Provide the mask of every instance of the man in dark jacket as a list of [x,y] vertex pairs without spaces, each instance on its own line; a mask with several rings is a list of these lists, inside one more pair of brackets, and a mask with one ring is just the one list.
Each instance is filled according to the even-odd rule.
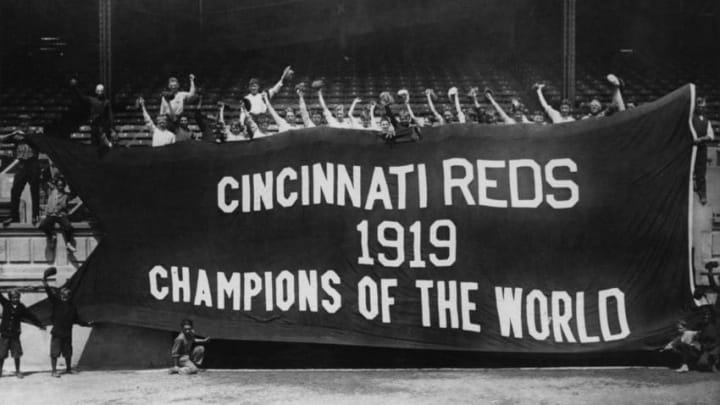
[[0,324],[0,375],[1,377],[5,358],[6,358],[10,352],[14,360],[16,373],[15,374],[18,378],[22,378],[23,376],[20,370],[20,361],[23,353],[20,341],[21,327],[21,321],[31,322],[43,331],[45,328],[37,317],[34,316],[20,301],[20,294],[18,290],[14,290],[9,293],[9,301],[0,292],[0,304],[3,310],[2,317]]
[[37,222],[39,211],[40,165],[38,159],[39,152],[36,147],[26,136],[34,131],[30,126],[30,117],[22,114],[20,128],[9,134],[0,136],[0,142],[13,144],[15,148],[15,159],[17,159],[17,170],[14,177],[11,192],[11,216],[2,223],[6,226],[13,222],[19,222],[19,207],[21,194],[26,184],[29,184],[32,202],[32,214],[33,222]]
[[86,105],[89,111],[92,144],[99,148],[100,152],[112,147],[111,137],[112,115],[110,101],[105,92],[105,88],[102,84],[98,84],[93,95],[85,95],[78,88],[76,79],[71,79],[70,84],[75,95],[80,101]]
[[68,287],[55,288],[48,285],[47,277],[57,274],[57,270],[54,266],[45,270],[43,278],[43,285],[47,294],[52,307],[52,314],[51,319],[53,327],[51,333],[52,336],[50,350],[52,377],[61,377],[57,370],[57,360],[60,355],[64,357],[66,364],[67,374],[74,374],[71,364],[72,350],[72,328],[75,323],[85,326],[90,326],[90,323],[80,322],[76,306],[70,301],[71,291]]

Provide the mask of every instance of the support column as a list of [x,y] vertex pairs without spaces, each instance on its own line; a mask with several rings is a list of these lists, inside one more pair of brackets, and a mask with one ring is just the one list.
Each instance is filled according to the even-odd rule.
[[112,58],[111,35],[112,28],[111,9],[112,7],[111,0],[98,0],[99,44],[99,81],[105,85],[107,94],[112,94]]
[[575,75],[576,67],[576,0],[563,0],[563,85],[562,92],[563,98],[568,98],[572,103],[575,99],[576,94],[576,79]]

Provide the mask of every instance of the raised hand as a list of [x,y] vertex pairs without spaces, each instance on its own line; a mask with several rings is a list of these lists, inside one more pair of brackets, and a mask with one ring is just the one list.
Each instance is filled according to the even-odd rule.
[[282,80],[286,79],[290,79],[294,75],[294,71],[292,70],[291,66],[287,66],[284,70],[281,77]]
[[190,75],[189,73],[189,79],[190,81],[194,81],[196,77],[195,76],[195,75],[191,73]]

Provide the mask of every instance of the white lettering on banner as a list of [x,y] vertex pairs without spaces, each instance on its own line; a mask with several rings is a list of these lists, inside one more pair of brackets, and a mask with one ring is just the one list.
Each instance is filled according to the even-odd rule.
[[[573,306],[573,297],[567,291],[551,291],[549,301],[547,294],[535,288],[523,298],[523,288],[499,287],[495,287],[496,304],[501,336],[519,339],[523,338],[523,323],[532,339],[541,341],[546,340],[551,336],[553,341],[559,343],[577,343],[586,344],[619,340],[626,338],[631,334],[627,320],[624,293],[616,287],[598,291],[598,323],[600,327],[602,338],[589,334],[586,323],[585,292],[576,292]],[[610,325],[612,317],[620,330],[613,331]],[[612,306],[608,303],[612,299],[615,303],[615,310],[611,311]],[[571,322],[575,318],[575,335]],[[522,311],[524,299],[525,303],[525,315]]]
[[[411,208],[427,208],[429,195],[427,165],[423,163],[381,167],[348,166],[337,163],[324,162],[285,168],[241,175],[240,182],[233,176],[222,176],[217,185],[217,205],[222,212],[227,214],[256,212],[296,206],[323,205],[349,206],[370,211],[379,210],[403,210]],[[490,160],[480,159],[473,161],[463,158],[454,157],[443,160],[434,181],[441,181],[443,205],[448,206],[477,206],[497,208],[537,208],[544,202],[553,209],[566,209],[575,206],[579,200],[579,187],[572,179],[562,178],[563,168],[570,174],[578,172],[577,164],[570,158],[551,159],[545,164],[532,159]],[[532,190],[520,190],[521,184],[532,184]],[[363,176],[367,180],[363,188]]]
[[237,200],[232,200],[228,204],[228,200],[226,192],[227,188],[234,189],[239,189],[239,183],[233,177],[225,176],[218,183],[217,191],[218,195],[218,206],[223,212],[228,213],[232,213],[238,208],[239,204]]
[[373,173],[369,189],[366,203],[364,208],[367,210],[373,210],[376,200],[382,202],[384,209],[388,210],[392,209],[392,203],[390,199],[390,193],[384,173],[381,167],[375,167]]
[[[470,282],[422,280],[415,280],[415,287],[420,290],[422,327],[437,327],[443,329],[460,329],[478,333],[482,330],[480,324],[472,321],[471,316],[476,309],[476,304],[471,301],[470,292],[478,289],[478,283]],[[436,294],[436,305],[433,305],[431,297],[432,292]],[[432,318],[437,319],[437,325],[433,325]],[[436,316],[432,316],[433,312]]]
[[317,205],[321,203],[323,198],[327,204],[334,204],[334,165],[331,163],[326,163],[326,169],[323,171],[322,164],[318,163],[312,166],[313,170],[313,204]]
[[217,305],[218,309],[225,309],[225,297],[232,298],[232,309],[236,311],[240,311],[241,283],[240,281],[241,277],[241,273],[232,273],[232,274],[229,280],[224,272],[217,272]]
[[276,198],[280,206],[287,208],[293,206],[297,200],[297,192],[292,192],[286,195],[285,189],[286,183],[289,179],[293,181],[297,180],[297,172],[291,168],[287,167],[280,171],[277,177],[277,194]]
[[[421,221],[416,221],[409,227],[412,243],[406,243],[405,232],[405,227],[395,221],[382,221],[377,227],[375,238],[371,238],[371,234],[367,220],[363,220],[355,227],[360,235],[360,255],[358,259],[358,264],[365,265],[373,265],[375,260],[371,255],[370,243],[377,244],[384,248],[393,250],[394,254],[388,255],[383,252],[377,253],[378,262],[385,267],[398,268],[404,265],[406,257],[412,257],[408,265],[413,268],[425,268],[426,264],[422,257],[426,255],[423,251],[428,248],[421,242],[424,240]],[[457,248],[457,232],[455,224],[449,219],[440,219],[433,222],[430,226],[427,239],[433,249],[427,256],[434,267],[449,267],[455,264]],[[406,249],[413,253],[406,255]]]
[[380,314],[382,323],[391,323],[390,307],[394,305],[395,301],[390,294],[390,288],[397,286],[397,279],[380,279],[380,289],[377,284],[370,276],[364,276],[358,284],[358,309],[362,316],[369,320],[373,320]]
[[158,300],[163,300],[169,293],[168,287],[164,286],[161,288],[158,287],[158,279],[160,278],[167,279],[168,275],[167,270],[160,266],[161,265],[157,265],[152,268],[148,274],[149,278],[149,282],[150,292],[153,297]]
[[198,270],[196,291],[194,303],[195,306],[199,306],[202,304],[208,307],[212,307],[212,297],[211,293],[208,279],[205,270],[201,269]]
[[182,291],[182,302],[190,302],[190,284],[189,267],[182,267],[182,275],[180,275],[178,271],[178,267],[172,265],[171,272],[172,298],[173,302],[181,302],[180,295]]
[[[462,158],[451,158],[443,161],[444,187],[444,205],[449,206],[458,205],[453,198],[453,190],[458,189],[464,198],[466,205],[476,205],[475,200],[471,192],[471,185],[473,181],[477,181],[477,205],[498,208],[508,208],[508,201],[489,197],[489,189],[501,189],[498,180],[488,178],[488,169],[500,170],[507,167],[508,177],[508,184],[502,188],[509,189],[510,199],[510,206],[514,208],[538,208],[544,199],[551,208],[560,209],[573,207],[579,200],[579,189],[575,181],[564,179],[556,179],[554,169],[561,167],[567,167],[570,173],[577,172],[577,165],[570,159],[566,158],[550,160],[543,170],[538,162],[530,159],[498,160],[476,160],[477,180],[473,177],[472,164],[469,160]],[[520,168],[531,169],[522,171],[532,173],[533,194],[531,199],[520,199]],[[565,200],[560,200],[553,194],[545,195],[542,178],[544,173],[547,183],[551,188],[566,189],[570,190],[570,196]],[[452,173],[459,171],[463,173],[457,177]]]
[[[151,296],[159,301],[166,300],[172,290],[171,301],[177,303],[184,302],[200,307],[215,307],[220,310],[231,308],[235,311],[260,311],[273,312],[275,308],[281,311],[289,311],[295,308],[301,312],[318,312],[320,308],[329,313],[336,313],[341,307],[342,299],[336,288],[342,282],[335,271],[328,270],[319,275],[316,270],[299,270],[295,273],[285,269],[277,274],[270,272],[259,273],[253,272],[236,272],[228,273],[219,271],[214,275],[209,275],[205,269],[199,269],[194,273],[187,267],[172,266],[170,273],[162,265],[156,265],[148,273],[149,291]],[[394,303],[394,298],[389,295],[389,289],[397,285],[396,281],[383,279],[380,285],[380,304],[384,321],[389,322],[389,309]]]

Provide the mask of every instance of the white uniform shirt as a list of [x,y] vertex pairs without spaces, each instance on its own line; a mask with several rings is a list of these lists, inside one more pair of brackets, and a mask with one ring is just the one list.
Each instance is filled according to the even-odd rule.
[[174,133],[166,129],[161,129],[153,125],[152,130],[152,147],[159,147],[169,145],[175,143],[176,139]]

